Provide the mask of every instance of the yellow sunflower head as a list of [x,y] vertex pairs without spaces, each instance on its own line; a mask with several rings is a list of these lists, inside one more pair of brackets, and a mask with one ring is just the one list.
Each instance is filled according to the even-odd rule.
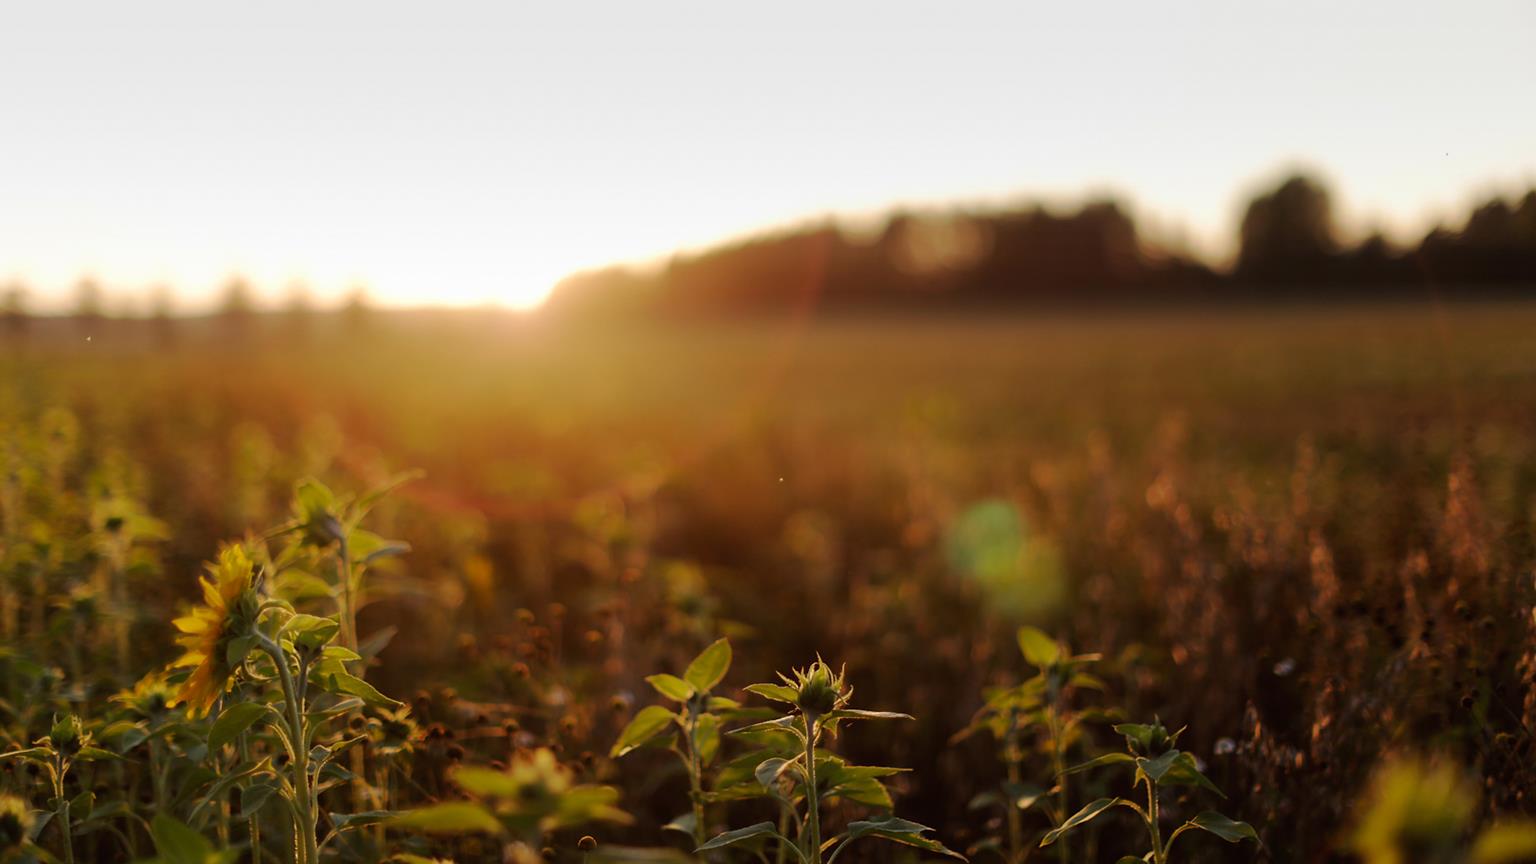
[[172,622],[180,632],[176,641],[186,650],[173,665],[179,667],[195,667],[176,695],[174,702],[187,705],[194,716],[205,716],[215,702],[228,688],[236,666],[231,657],[233,644],[249,636],[255,624],[260,602],[253,577],[254,565],[248,552],[242,545],[228,545],[221,550],[217,562],[209,566],[209,574],[200,580],[205,604],[195,607],[190,614],[176,619]]

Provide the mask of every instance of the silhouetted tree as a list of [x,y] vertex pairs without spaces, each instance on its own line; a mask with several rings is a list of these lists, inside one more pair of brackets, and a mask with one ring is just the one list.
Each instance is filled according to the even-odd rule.
[[84,277],[76,285],[73,319],[78,326],[86,330],[93,330],[98,328],[104,316],[103,309],[103,294],[99,285],[92,277]]
[[355,334],[364,332],[372,327],[374,315],[371,299],[365,286],[357,286],[350,290],[343,303],[341,310],[342,325],[350,332]]
[[179,336],[175,315],[175,300],[171,288],[164,284],[158,284],[151,289],[149,304],[149,318],[152,337],[156,343],[163,347],[174,344]]
[[1272,191],[1258,196],[1248,204],[1241,223],[1238,276],[1257,282],[1312,281],[1325,277],[1337,246],[1330,194],[1321,182],[1298,173],[1288,178]]
[[27,305],[28,293],[24,285],[17,281],[11,281],[0,295],[0,319],[3,319],[4,329],[8,338],[21,339],[30,328],[31,318]]
[[1528,192],[1515,207],[1502,198],[1489,200],[1474,208],[1461,231],[1456,234],[1438,227],[1423,239],[1417,253],[1417,261],[1438,284],[1455,286],[1500,284],[1529,286],[1536,283],[1536,191]]
[[283,317],[286,335],[292,340],[301,342],[309,340],[313,328],[314,310],[313,300],[306,285],[301,282],[294,282],[289,287]]
[[217,315],[224,329],[230,334],[243,337],[251,331],[255,314],[254,293],[252,287],[243,277],[233,276],[225,284],[221,296]]

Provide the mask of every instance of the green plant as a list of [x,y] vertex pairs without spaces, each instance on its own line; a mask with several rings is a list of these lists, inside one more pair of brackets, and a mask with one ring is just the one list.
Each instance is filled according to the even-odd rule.
[[720,751],[722,717],[718,712],[731,712],[741,707],[735,700],[712,695],[712,691],[723,679],[731,665],[732,653],[729,641],[722,637],[706,648],[689,664],[681,678],[668,674],[655,674],[645,678],[660,695],[681,705],[677,711],[656,704],[640,710],[621,733],[609,755],[618,758],[664,736],[670,748],[681,760],[690,782],[691,813],[672,821],[669,827],[691,834],[695,846],[702,846],[707,838],[705,773]]
[[1137,813],[1148,831],[1151,847],[1144,857],[1122,857],[1121,864],[1143,860],[1155,864],[1166,864],[1173,843],[1188,830],[1203,830],[1229,842],[1259,838],[1251,826],[1212,810],[1203,811],[1177,828],[1164,840],[1162,835],[1160,791],[1168,787],[1197,787],[1222,795],[1219,789],[1201,772],[1193,755],[1175,747],[1182,730],[1170,734],[1159,720],[1151,724],[1119,724],[1113,728],[1126,739],[1126,752],[1109,753],[1066,770],[1065,775],[1107,766],[1135,766],[1134,785],[1146,784],[1146,807],[1126,798],[1102,798],[1091,802],[1045,835],[1039,845],[1044,847],[1115,807],[1124,807]]
[[[74,862],[74,831],[72,825],[72,810],[83,809],[88,811],[95,796],[89,789],[72,798],[66,797],[65,786],[67,777],[76,763],[119,758],[115,754],[95,746],[92,735],[78,715],[68,714],[61,717],[56,717],[48,735],[38,739],[33,747],[0,754],[0,759],[18,758],[39,766],[47,776],[52,794],[50,819],[58,824],[61,844],[66,862]],[[27,833],[32,830],[31,823],[12,811],[11,819],[27,822]]]
[[572,770],[560,764],[552,750],[543,748],[517,754],[505,770],[471,766],[460,767],[452,772],[452,780],[470,796],[469,800],[447,801],[389,816],[388,824],[396,828],[433,834],[492,834],[506,839],[502,860],[517,862],[537,861],[542,838],[550,832],[595,821],[628,823],[628,815],[616,807],[620,792],[611,786],[575,784]]
[[[265,780],[287,806],[293,826],[292,850],[296,864],[315,864],[323,842],[317,835],[321,792],[347,780],[343,772],[333,770],[332,759],[365,737],[326,734],[335,720],[368,704],[390,707],[399,705],[347,670],[344,664],[358,658],[354,651],[333,643],[341,627],[335,619],[295,612],[286,601],[263,596],[264,577],[243,545],[224,548],[203,585],[205,604],[175,621],[185,653],[176,665],[193,669],[183,680],[176,700],[187,703],[194,716],[206,716],[236,683],[245,688],[247,698],[224,705],[207,729],[207,756],[212,760],[259,722],[271,732],[282,758],[242,755],[234,765],[220,765],[219,776],[193,812],[211,806],[237,784]],[[333,813],[331,836],[362,824]]]
[[359,496],[338,497],[327,486],[312,478],[302,480],[296,486],[292,507],[293,517],[268,536],[293,535],[294,541],[278,559],[282,569],[290,571],[289,579],[302,579],[309,575],[295,565],[311,553],[333,553],[336,578],[331,582],[307,580],[296,590],[306,596],[325,596],[335,601],[340,627],[341,646],[356,652],[361,651],[356,614],[363,603],[363,577],[368,566],[380,559],[408,551],[410,546],[402,541],[386,539],[361,527],[362,520],[388,492],[420,475],[415,471],[393,477],[384,484]]
[[[697,848],[699,852],[768,840],[776,841],[779,851],[790,850],[802,864],[831,864],[852,841],[865,837],[876,837],[964,860],[962,856],[923,834],[932,829],[887,813],[877,818],[853,821],[843,833],[822,841],[821,807],[827,800],[840,796],[845,788],[857,788],[900,769],[852,766],[817,746],[823,736],[832,737],[843,721],[894,719],[912,719],[908,714],[847,708],[853,692],[843,672],[834,673],[819,657],[809,668],[794,670],[793,677],[780,675],[781,683],[752,684],[745,689],[764,698],[790,706],[783,716],[748,726],[734,733],[769,732],[788,734],[800,745],[790,758],[776,756],[763,760],[754,772],[766,795],[776,800],[788,818],[777,825],[768,821],[720,834]],[[793,840],[783,831],[787,821],[794,823],[798,834]]]
[[[1007,829],[1007,838],[987,837],[971,848],[972,854],[984,849],[1004,849],[1008,862],[1022,861],[1030,849],[1024,839],[1023,815],[1038,805],[1053,825],[1062,822],[1070,811],[1070,792],[1065,769],[1067,756],[1083,738],[1085,721],[1112,716],[1107,711],[1077,709],[1074,694],[1081,689],[1103,690],[1102,681],[1083,670],[1101,657],[1097,654],[1073,655],[1068,647],[1036,628],[1027,626],[1017,629],[1016,640],[1024,659],[1039,670],[1035,675],[1019,684],[987,691],[984,704],[967,727],[951,740],[956,741],[981,730],[989,733],[998,746],[999,757],[1005,768],[1005,779],[997,787],[979,792],[968,804],[972,810],[994,808],[1002,812]],[[1050,790],[1025,781],[1026,761],[1031,745],[1044,756],[1056,781]],[[1063,861],[1068,857],[1067,844],[1058,845]]]

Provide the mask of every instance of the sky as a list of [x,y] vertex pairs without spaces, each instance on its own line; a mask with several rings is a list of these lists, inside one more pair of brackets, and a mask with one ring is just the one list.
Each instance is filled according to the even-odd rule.
[[168,285],[185,309],[206,306],[234,273],[275,303],[299,285],[321,301],[362,285],[382,304],[531,306],[572,270],[660,257],[770,227],[836,214],[867,217],[898,205],[1001,204],[1037,196],[1064,203],[1108,191],[1127,200],[1145,227],[1184,238],[1198,253],[1227,256],[1244,200],[1289,166],[1306,165],[1333,183],[1346,228],[1380,227],[1408,240],[1439,218],[1455,219],[1476,197],[1536,184],[1536,4],[1525,0],[1350,2],[1002,2],[995,3],[475,2],[65,2],[0,5],[0,281],[21,280],[39,308],[65,308],[83,276],[124,297]]

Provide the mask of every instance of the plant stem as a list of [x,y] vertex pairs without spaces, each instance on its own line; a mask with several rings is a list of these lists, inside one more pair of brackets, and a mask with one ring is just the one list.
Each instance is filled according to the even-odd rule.
[[298,814],[294,843],[296,861],[300,864],[314,864],[319,860],[316,836],[317,808],[309,778],[309,754],[302,699],[288,665],[286,654],[282,648],[264,636],[259,636],[261,646],[272,658],[278,669],[288,711],[287,723],[293,748],[291,778]]
[[[1066,770],[1062,740],[1062,732],[1056,703],[1060,694],[1052,696],[1052,703],[1047,708],[1047,718],[1052,750],[1053,771],[1057,779],[1058,808],[1063,820],[1073,811],[1068,809],[1068,779],[1062,775]],[[1064,864],[1070,863],[1070,841],[1063,837],[1064,842],[1058,844],[1058,858]]]
[[[778,830],[781,837],[787,837],[790,829],[791,817],[790,805],[785,804],[780,807]],[[776,843],[775,864],[784,864],[787,859],[787,844],[781,841]]]
[[65,797],[64,786],[64,781],[67,770],[67,766],[62,756],[56,756],[55,769],[53,773],[55,797],[59,803],[58,818],[63,840],[62,844],[65,864],[74,864],[74,858],[70,814],[71,802]]
[[[1013,864],[1020,864],[1024,859],[1024,853],[1021,815],[1013,799],[1013,792],[1006,790],[1004,803],[1009,839],[1009,853],[1008,860]],[[1009,729],[1005,742],[1004,759],[1007,766],[1008,782],[1012,788],[1017,788],[1022,782],[1021,754],[1018,739],[1018,710],[1012,708]]]
[[[262,857],[262,851],[258,815],[257,813],[252,813],[248,820],[247,828],[252,860],[253,864],[260,864]],[[241,733],[239,743],[239,750],[242,763],[250,762],[250,742],[248,733]],[[246,803],[244,793],[241,794],[241,805],[244,810]]]
[[689,705],[689,723],[687,739],[689,762],[688,767],[691,785],[690,793],[694,820],[694,829],[695,849],[703,845],[708,841],[703,790],[702,786],[703,764],[702,756],[698,747],[697,735],[698,713]]
[[1159,823],[1159,806],[1156,785],[1149,777],[1147,780],[1148,796],[1147,820],[1152,841],[1153,860],[1154,864],[1166,864],[1166,849],[1162,846]]
[[806,834],[808,838],[807,861],[811,864],[821,864],[821,848],[819,813],[819,800],[815,764],[815,749],[817,722],[808,712],[805,716],[806,737],[805,764],[806,782],[807,815]]
[[343,590],[341,616],[342,622],[341,633],[344,647],[355,652],[357,648],[358,641],[356,629],[356,619],[352,586],[352,570],[349,546],[346,536],[341,536],[338,542],[338,567]]

